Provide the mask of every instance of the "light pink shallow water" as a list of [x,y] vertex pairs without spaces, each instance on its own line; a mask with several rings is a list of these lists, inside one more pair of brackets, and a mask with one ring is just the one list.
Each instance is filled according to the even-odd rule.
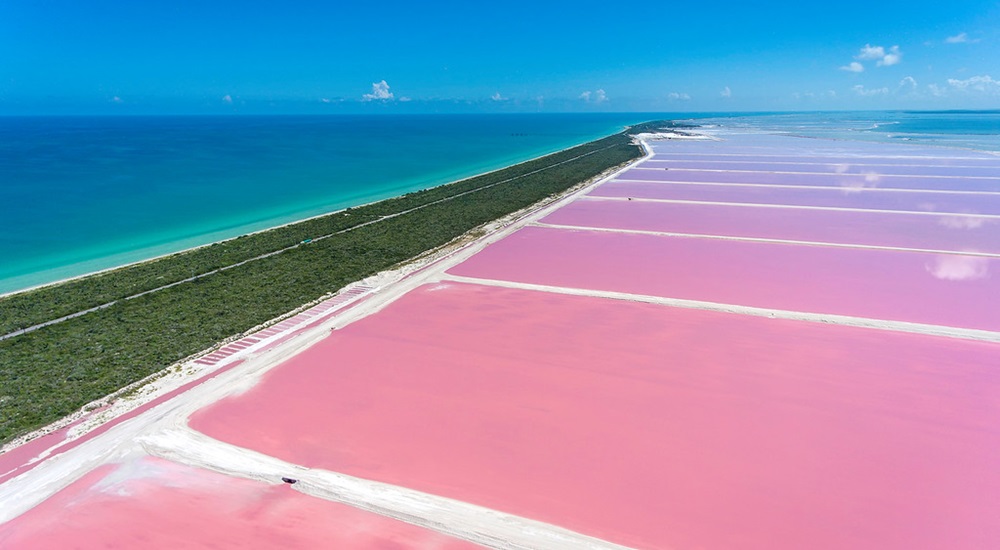
[[996,368],[996,345],[671,308],[646,304],[458,284],[419,288],[376,315],[346,327],[268,374],[256,388],[196,413],[190,425],[211,436],[298,463],[405,486],[511,512],[639,548],[983,548],[1000,537],[1000,470],[994,467],[1000,459],[1000,375]]
[[844,157],[950,158],[958,157],[996,160],[997,157],[988,153],[949,147],[928,147],[910,143],[904,144],[881,143],[866,141],[849,141],[818,139],[804,139],[799,137],[757,134],[749,135],[730,134],[725,136],[724,141],[654,141],[649,143],[656,153],[744,155],[817,157],[821,156]]
[[909,191],[868,189],[849,190],[800,187],[794,188],[773,188],[742,185],[711,185],[623,181],[615,180],[595,188],[589,192],[589,196],[660,199],[735,203],[776,204],[879,210],[955,213],[1000,214],[1000,195],[972,195],[956,193],[926,193]]
[[907,165],[912,166],[969,166],[992,167],[1000,172],[1000,157],[954,150],[954,156],[947,157],[937,156],[932,157],[918,156],[870,156],[789,154],[785,148],[785,154],[757,154],[745,155],[738,152],[713,154],[673,152],[670,147],[656,147],[656,156],[646,161],[647,165],[663,164],[668,165],[675,162],[708,163],[719,161],[727,162],[734,161],[784,163],[841,164],[863,166]]
[[851,189],[860,188],[928,189],[937,190],[984,191],[1000,191],[1000,179],[969,177],[924,177],[889,175],[880,175],[874,170],[868,175],[847,174],[774,173],[761,171],[735,172],[723,171],[723,167],[718,167],[719,171],[701,170],[663,169],[643,164],[620,173],[618,179],[629,180],[675,182],[744,183],[842,187]]
[[805,312],[843,315],[1000,331],[1000,308],[987,306],[984,297],[1000,296],[1000,260],[952,255],[729,241],[528,227],[494,244],[449,272],[459,275],[576,288],[613,291]]
[[340,504],[312,498],[283,485],[275,486],[239,479],[154,458],[143,458],[126,464],[99,468],[20,517],[0,526],[0,547],[8,550],[25,549],[113,548],[128,549],[231,548],[235,549],[316,548],[391,550],[410,548],[470,549],[480,547],[404,523]]
[[27,468],[30,468],[30,464],[45,452],[62,443],[67,439],[69,430],[84,419],[80,419],[67,426],[46,434],[5,452],[0,455],[0,483],[15,477]]
[[831,243],[871,245],[965,252],[971,251],[1000,253],[1000,219],[869,212],[823,211],[796,209],[625,201],[591,200],[581,199],[559,209],[540,221],[547,223],[563,225],[728,236],[749,237]]
[[875,173],[885,175],[928,175],[989,177],[1000,178],[1000,165],[981,166],[910,164],[903,162],[880,164],[863,164],[850,162],[834,163],[820,159],[814,159],[811,163],[802,158],[790,161],[777,162],[752,159],[745,160],[730,158],[723,161],[701,161],[658,159],[654,158],[643,163],[642,167],[653,168],[663,168],[689,170],[724,170],[774,172],[818,173],[841,174],[864,174]]

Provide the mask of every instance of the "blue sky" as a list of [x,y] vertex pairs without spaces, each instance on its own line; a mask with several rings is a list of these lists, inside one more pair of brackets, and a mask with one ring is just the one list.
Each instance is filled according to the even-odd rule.
[[374,112],[695,111],[1000,108],[1000,1],[777,1],[758,6],[746,1],[558,2],[331,2],[32,0],[4,0],[0,5],[0,114],[186,113],[337,113]]

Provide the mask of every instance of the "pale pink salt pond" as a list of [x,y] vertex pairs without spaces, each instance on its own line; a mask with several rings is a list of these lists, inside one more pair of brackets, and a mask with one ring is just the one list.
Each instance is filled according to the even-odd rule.
[[794,311],[841,315],[1000,331],[1000,308],[987,307],[983,297],[1000,296],[1000,259],[955,255],[749,242],[532,227],[528,227],[494,244],[448,272],[458,275],[564,287],[614,291]]
[[347,506],[306,496],[285,485],[269,485],[184,466],[156,458],[143,458],[119,465],[110,465],[97,469],[26,513],[0,526],[0,546],[6,550],[90,548],[152,549],[206,548],[260,549],[289,548],[313,549],[322,548],[388,550],[438,548],[443,549],[468,549],[481,547],[411,525]]
[[968,167],[991,167],[1000,175],[1000,157],[969,151],[949,150],[949,156],[865,156],[842,154],[818,155],[807,153],[801,155],[791,154],[740,154],[738,150],[731,153],[689,153],[674,152],[671,147],[655,146],[656,156],[644,163],[648,165],[655,163],[670,165],[674,163],[689,163],[691,167],[697,167],[706,163],[719,162],[725,163],[735,162],[790,163],[822,164],[846,166],[945,166]]
[[190,425],[210,436],[297,463],[395,484],[522,515],[637,548],[983,548],[1000,538],[1000,424],[1000,384],[996,345],[593,298],[452,283],[419,288],[377,314],[346,327],[272,371],[252,390],[194,414]]
[[957,157],[983,159],[995,161],[997,157],[986,153],[947,147],[924,146],[912,143],[901,144],[819,139],[805,139],[793,136],[755,134],[727,134],[722,141],[653,141],[648,143],[657,154],[724,155],[758,157],[816,157],[857,158],[862,159],[875,157],[898,159],[908,161],[915,158],[948,159]]
[[597,197],[614,197],[753,204],[775,204],[877,210],[950,213],[967,213],[993,215],[1000,215],[1000,194],[966,194],[950,192],[936,193],[869,188],[859,189],[832,189],[801,187],[764,187],[735,184],[717,185],[646,182],[616,180],[604,184],[591,190],[587,195]]
[[771,172],[858,174],[878,173],[884,175],[920,175],[988,177],[1000,178],[1000,165],[994,164],[982,166],[923,164],[909,164],[904,161],[882,164],[843,162],[832,162],[822,159],[791,159],[780,162],[761,160],[755,158],[741,159],[731,157],[725,160],[705,161],[655,158],[648,160],[641,165],[646,168],[663,168],[689,170],[725,170]]
[[793,173],[758,171],[730,171],[721,165],[712,170],[666,169],[644,163],[621,173],[617,179],[644,181],[705,183],[746,183],[838,187],[850,189],[870,188],[917,189],[964,191],[1000,191],[1000,178],[994,178],[965,176],[959,177],[902,175],[888,175],[874,169],[865,174],[849,173]]
[[560,225],[726,236],[792,240],[815,242],[912,248],[962,252],[974,251],[1000,254],[1000,218],[986,218],[951,215],[930,215],[857,211],[815,210],[792,208],[779,208],[610,200],[579,199],[546,216],[541,222]]

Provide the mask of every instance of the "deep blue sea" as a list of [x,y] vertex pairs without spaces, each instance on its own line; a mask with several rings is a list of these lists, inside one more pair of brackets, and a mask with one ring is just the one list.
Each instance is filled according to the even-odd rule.
[[627,125],[655,118],[640,114],[512,115],[184,117],[0,117],[0,294],[152,257],[482,173],[614,133]]
[[[529,114],[493,115],[197,117],[0,117],[0,294],[148,258],[478,174],[617,132],[627,124],[660,118],[687,118],[693,115],[645,114]],[[700,115],[692,122],[743,130],[827,138],[930,144],[1000,152],[1000,112],[891,112]]]

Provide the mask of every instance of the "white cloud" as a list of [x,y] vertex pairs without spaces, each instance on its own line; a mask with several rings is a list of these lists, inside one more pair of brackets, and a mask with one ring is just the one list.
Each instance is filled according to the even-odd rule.
[[233,103],[233,99],[231,95],[227,94],[222,97],[222,100],[224,103],[231,104]]
[[900,51],[898,46],[892,46],[889,52],[882,57],[882,59],[877,62],[877,66],[890,66],[898,64],[901,60],[902,54]]
[[885,49],[881,46],[872,46],[868,44],[861,48],[859,54],[854,58],[861,60],[874,60],[883,58],[885,55]]
[[413,100],[409,97],[407,96],[403,96],[399,98],[400,103],[401,102],[409,102]]
[[506,101],[509,99],[505,97],[504,97],[499,93],[501,92],[497,92],[491,96],[491,100],[497,102]]
[[911,76],[905,76],[900,82],[897,88],[897,92],[911,92],[916,90],[918,85],[915,79]]
[[123,102],[122,98],[116,95],[112,97],[111,101],[114,103],[118,104],[123,103]]
[[323,103],[331,103],[331,100],[328,98],[322,98],[319,100]]
[[839,69],[851,72],[859,73],[864,71],[864,67],[860,62],[854,61],[847,65],[839,67],[841,68]]
[[585,91],[580,94],[579,98],[586,102],[602,103],[609,100],[606,93],[603,89],[599,89],[592,92],[590,91]]
[[675,92],[671,92],[667,96],[669,100],[674,101],[687,101],[691,99],[690,95],[686,93]]
[[389,86],[385,80],[383,80],[377,83],[372,83],[372,92],[368,94],[364,94],[362,97],[362,101],[371,101],[375,100],[390,101],[394,99],[394,94],[389,90]]
[[995,94],[1000,93],[1000,81],[992,79],[990,75],[977,75],[964,80],[952,79],[948,79],[948,85],[953,89],[960,92],[975,92],[991,94]]
[[725,86],[723,90],[720,92],[720,96],[724,98],[731,98],[732,94],[730,87],[726,86]]
[[853,57],[857,60],[839,68],[842,70],[859,73],[864,71],[864,65],[858,61],[876,61],[876,66],[891,66],[900,63],[903,54],[900,50],[898,45],[894,45],[887,50],[882,46],[873,46],[867,43],[864,47],[860,48],[859,53]]
[[828,98],[836,98],[836,92],[832,90],[829,90],[825,92],[796,92],[792,94],[793,98],[798,99],[805,99],[810,100]]
[[953,255],[940,255],[932,262],[925,266],[928,272],[935,278],[952,281],[968,281],[986,278],[989,274],[989,259],[984,257]]
[[945,43],[950,44],[965,43],[969,42],[968,35],[964,32],[960,32],[959,34],[952,36],[947,37],[944,41]]
[[852,90],[859,95],[865,97],[871,97],[883,95],[887,95],[889,91],[887,87],[866,89],[863,85],[859,84],[852,87]]

